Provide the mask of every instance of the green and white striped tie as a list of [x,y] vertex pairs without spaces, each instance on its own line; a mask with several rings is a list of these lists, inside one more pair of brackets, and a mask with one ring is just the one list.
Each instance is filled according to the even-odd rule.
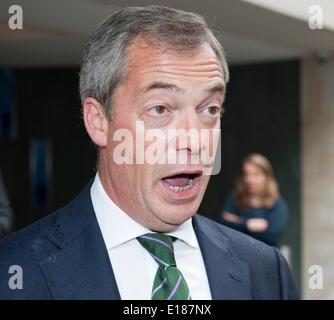
[[154,300],[191,300],[189,289],[185,280],[180,270],[177,268],[174,254],[173,241],[172,237],[164,234],[156,233],[149,233],[137,238],[137,239],[141,244],[151,255],[158,264],[158,269],[154,281],[151,299]]

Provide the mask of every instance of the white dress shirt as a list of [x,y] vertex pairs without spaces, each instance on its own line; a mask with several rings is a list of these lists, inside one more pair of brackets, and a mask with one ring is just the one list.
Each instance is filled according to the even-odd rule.
[[[136,238],[146,233],[152,232],[136,222],[131,218],[110,199],[103,187],[98,174],[97,173],[90,191],[93,205],[97,219],[109,256],[120,295],[122,300],[150,300],[151,296],[153,284],[158,265],[145,248],[140,244]],[[177,239],[174,243],[175,258],[177,266],[182,273],[188,285],[192,299],[195,300],[201,299],[208,300],[212,299],[204,263],[199,245],[193,228],[191,219],[189,219],[172,232],[166,234],[176,237]]]

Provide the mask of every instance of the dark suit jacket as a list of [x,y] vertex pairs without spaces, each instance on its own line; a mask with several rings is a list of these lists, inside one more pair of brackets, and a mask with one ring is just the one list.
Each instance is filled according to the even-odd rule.
[[[120,299],[120,297],[109,258],[93,208],[90,196],[91,181],[77,197],[65,207],[21,230],[4,238],[0,242],[0,299]],[[193,219],[193,224],[201,249],[207,273],[213,299],[298,299],[298,293],[295,287],[287,264],[278,250],[243,234],[216,223],[200,215],[196,214]],[[8,284],[9,278],[16,274],[9,274],[10,265],[18,265],[22,267],[23,274],[22,289],[10,289]]]

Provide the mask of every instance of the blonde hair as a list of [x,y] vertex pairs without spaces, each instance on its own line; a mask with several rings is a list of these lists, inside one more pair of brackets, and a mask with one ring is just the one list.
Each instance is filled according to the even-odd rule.
[[262,155],[257,153],[247,155],[242,162],[242,167],[240,172],[237,177],[236,181],[236,185],[233,193],[236,199],[236,203],[237,207],[244,209],[250,209],[249,194],[243,180],[243,168],[246,163],[250,163],[256,166],[261,169],[267,178],[266,184],[262,193],[260,201],[261,207],[268,208],[266,209],[272,208],[275,202],[280,196],[278,185],[273,172],[272,167],[269,161],[266,157]]

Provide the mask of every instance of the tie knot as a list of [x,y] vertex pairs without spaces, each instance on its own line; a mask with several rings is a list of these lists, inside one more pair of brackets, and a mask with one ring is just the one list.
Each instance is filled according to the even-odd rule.
[[176,266],[173,244],[173,237],[164,234],[156,233],[149,233],[138,237],[137,239],[140,243],[151,255],[159,265],[165,269],[170,266]]

